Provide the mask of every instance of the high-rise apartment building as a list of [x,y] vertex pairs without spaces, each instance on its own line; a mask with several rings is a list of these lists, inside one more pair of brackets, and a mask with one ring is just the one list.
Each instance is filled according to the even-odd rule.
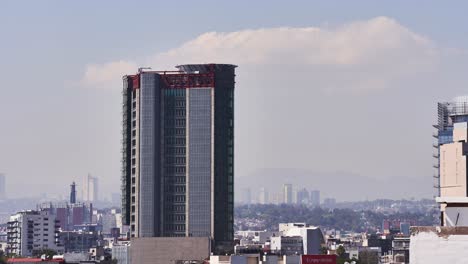
[[283,203],[288,204],[292,204],[293,202],[293,195],[292,184],[284,184],[283,187],[283,193],[282,191],[283,197]]
[[21,256],[31,256],[44,249],[49,249],[54,250],[60,253],[63,253],[63,248],[60,244],[58,237],[59,229],[55,216],[47,211],[23,211],[11,216],[10,220],[7,224],[7,242],[6,253]]
[[437,181],[436,185],[439,194],[436,200],[441,204],[441,225],[456,226],[468,226],[468,193],[468,166],[467,162],[468,148],[468,97],[463,96],[461,97],[456,97],[452,102],[438,103],[438,123],[434,126],[439,131],[433,136],[437,138],[437,144],[433,144],[437,151],[433,156],[437,158],[437,162],[434,166],[437,170],[434,177]]
[[226,64],[177,65],[178,71],[144,71],[140,69],[138,74],[123,76],[123,107],[122,212],[124,224],[130,225],[131,237],[210,237],[217,245],[233,241],[234,167],[234,106],[235,66]]
[[88,202],[94,202],[98,201],[98,178],[93,176],[89,174],[84,178],[83,185],[83,201]]

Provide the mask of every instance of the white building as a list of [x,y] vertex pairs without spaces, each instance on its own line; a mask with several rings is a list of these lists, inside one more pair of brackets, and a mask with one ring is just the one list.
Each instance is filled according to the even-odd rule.
[[457,264],[466,263],[468,256],[468,252],[467,248],[468,242],[468,227],[464,226],[454,227],[437,227],[427,226],[423,227],[411,227],[410,246],[410,264],[427,264],[446,263]]
[[303,238],[300,236],[281,236],[277,237],[271,237],[271,241],[270,248],[272,252],[278,253],[282,255],[302,255],[304,251],[303,244]]
[[93,176],[89,173],[84,179],[82,191],[83,193],[83,201],[90,202],[94,202],[98,201],[98,178]]
[[55,216],[50,214],[48,211],[23,211],[11,216],[8,223],[7,248],[7,254],[14,254],[22,256],[32,256],[35,250],[36,251],[44,249],[49,249],[57,251],[59,253],[63,253],[63,246],[59,245],[58,235],[59,229],[59,225],[57,224]]
[[319,227],[311,226],[304,223],[279,223],[279,229],[280,233],[284,236],[288,236],[292,237],[294,236],[298,236],[302,237],[303,243],[304,254],[321,254],[321,248],[323,243],[324,245],[324,240],[322,232]]

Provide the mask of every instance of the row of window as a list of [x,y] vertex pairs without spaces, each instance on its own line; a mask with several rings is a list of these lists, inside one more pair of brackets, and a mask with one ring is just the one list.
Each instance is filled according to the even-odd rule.
[[166,224],[165,227],[166,231],[185,231],[185,224]]
[[166,128],[164,132],[164,133],[169,135],[184,136],[186,133],[186,129],[184,128]]
[[166,174],[172,174],[176,173],[181,174],[185,174],[186,172],[186,167],[184,166],[166,166],[164,169]]
[[168,155],[172,155],[170,154],[174,155],[181,154],[186,154],[186,148],[184,147],[166,147],[165,150],[165,154]]
[[186,164],[186,157],[172,157],[168,156],[170,157],[165,157],[165,163],[167,164],[184,165]]
[[[178,205],[170,204],[166,204],[165,207],[166,212],[170,212],[171,211],[175,213],[185,213],[185,205]],[[169,213],[168,214],[169,216]]]
[[171,98],[171,99],[165,101],[165,106],[170,107],[184,107],[186,106],[186,102],[185,98],[183,99],[175,99]]
[[179,109],[175,108],[177,109],[165,109],[165,115],[167,116],[184,117],[186,116],[186,110],[184,109]]
[[182,185],[181,186],[177,185],[165,185],[164,187],[164,191],[170,193],[175,193],[173,192],[180,193],[185,193],[186,191],[186,186]]
[[184,137],[174,137],[174,135],[166,135],[165,138],[165,144],[168,145],[178,145],[185,146],[186,144],[186,138]]
[[175,126],[181,127],[185,127],[186,125],[186,119],[179,119],[167,118],[169,119],[165,119],[164,123],[166,127]]
[[186,218],[185,214],[173,214],[169,215],[166,215],[165,218],[166,221],[185,221],[186,219]]
[[164,89],[164,93],[165,97],[169,97],[170,98],[172,96],[185,96],[186,92],[185,89]]
[[167,196],[166,197],[166,202],[185,202],[186,200],[186,196],[184,195],[169,195]]

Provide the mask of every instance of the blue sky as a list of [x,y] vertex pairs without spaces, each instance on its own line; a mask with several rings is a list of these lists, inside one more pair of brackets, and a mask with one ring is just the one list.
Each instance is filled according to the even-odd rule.
[[[304,94],[329,105],[338,105],[326,120],[312,109],[301,108],[297,123],[288,123],[298,131],[276,129],[274,108],[286,95],[274,89],[282,80],[269,83],[268,67],[273,67],[271,62],[239,64],[239,82],[236,106],[237,137],[236,178],[255,174],[256,170],[275,166],[325,172],[342,171],[380,179],[395,177],[431,181],[431,128],[435,103],[465,93],[467,79],[464,74],[467,65],[468,35],[466,12],[468,3],[461,1],[181,1],[2,1],[0,12],[0,70],[3,80],[0,104],[2,135],[0,142],[0,170],[7,174],[11,196],[18,196],[20,187],[31,195],[41,193],[53,182],[58,183],[52,192],[65,194],[71,180],[79,181],[89,172],[100,177],[105,195],[118,190],[119,178],[120,97],[119,74],[104,90],[82,80],[90,64],[100,68],[107,63],[118,61],[138,65],[158,66],[154,59],[163,57],[170,66],[183,63],[181,55],[171,57],[164,53],[173,48],[185,53],[183,46],[207,32],[244,32],[249,29],[298,28],[320,28],[327,35],[339,35],[343,27],[361,21],[366,29],[383,24],[373,19],[386,16],[383,23],[395,37],[424,38],[429,44],[411,40],[398,46],[398,56],[416,56],[414,67],[406,69],[404,76],[368,71],[366,66],[343,68],[316,63],[303,74],[339,76],[344,79],[335,83],[335,78],[312,81],[314,89],[320,86],[346,86],[348,82],[361,85],[368,82],[379,88],[371,92],[365,87],[352,97],[337,90]],[[368,162],[384,169],[366,169],[362,160],[346,159],[351,154],[335,155],[344,147],[359,154],[364,144],[364,153],[380,151],[374,144],[362,142],[368,137],[374,139],[373,132],[382,134],[386,140],[380,143],[380,149],[390,148],[389,153],[376,153]],[[318,132],[314,125],[302,125],[309,117],[327,125],[324,129],[338,131],[344,127],[365,126],[365,130],[344,138],[345,143],[334,143],[341,134]],[[401,129],[373,130],[372,122],[385,119]],[[373,66],[381,59],[383,67],[395,61],[379,55],[371,57]],[[402,147],[410,145],[412,150],[398,158],[396,145]],[[274,91],[269,98],[261,93],[263,85],[270,85]],[[386,192],[382,195],[389,197],[404,197],[411,194]],[[419,47],[435,53],[435,59],[419,52]],[[223,50],[218,54],[210,54],[206,59],[223,59]],[[429,190],[416,195],[422,197],[430,197],[430,183],[424,187]],[[248,89],[263,99],[259,100],[249,99]],[[273,50],[289,58],[299,54]],[[277,149],[270,149],[271,142],[282,140]],[[432,64],[420,74],[418,67],[423,64]],[[285,103],[295,110],[295,97]],[[388,79],[383,85],[376,77],[380,74]],[[395,100],[402,109],[389,110]],[[331,143],[314,145],[314,138]],[[398,164],[402,169],[391,170],[390,164]],[[191,52],[192,59],[206,57]],[[308,155],[320,164],[301,158]],[[290,153],[286,158],[271,153]],[[220,41],[224,37],[218,34],[212,41]],[[258,159],[246,158],[253,151]],[[265,130],[276,130],[266,137]],[[252,56],[262,51],[251,50]],[[346,121],[358,116],[354,123]],[[361,27],[354,25],[359,34]],[[386,127],[378,122],[374,126]],[[32,184],[23,187],[24,181]]]

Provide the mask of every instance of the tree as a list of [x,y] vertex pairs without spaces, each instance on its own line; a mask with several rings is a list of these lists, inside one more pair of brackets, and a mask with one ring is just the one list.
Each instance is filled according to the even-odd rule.
[[345,255],[346,251],[344,247],[341,244],[336,250],[336,252],[338,256],[338,257],[342,258],[346,257]]
[[51,258],[55,255],[57,255],[57,253],[56,251],[51,249],[45,248],[46,249],[34,250],[33,251],[33,255],[38,258],[43,257],[41,256],[45,255],[46,259],[53,259]]

